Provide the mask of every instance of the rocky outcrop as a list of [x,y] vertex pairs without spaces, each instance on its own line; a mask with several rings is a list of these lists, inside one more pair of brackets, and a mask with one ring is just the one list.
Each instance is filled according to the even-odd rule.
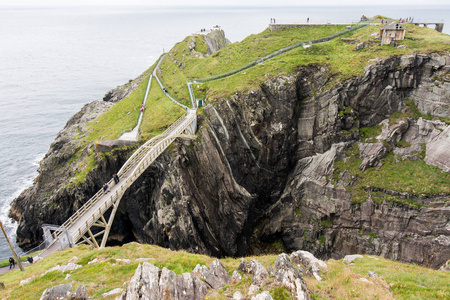
[[[326,65],[301,66],[296,74],[267,79],[258,89],[235,94],[227,98],[216,99],[214,105],[207,105],[199,119],[198,142],[179,140],[147,169],[124,196],[116,216],[111,233],[112,238],[132,235],[137,240],[166,247],[219,256],[242,256],[248,254],[257,254],[275,244],[287,251],[307,250],[322,258],[340,258],[347,254],[360,253],[376,254],[392,259],[418,263],[437,268],[450,257],[449,209],[445,203],[439,207],[413,207],[392,202],[377,203],[370,197],[363,203],[355,203],[345,186],[355,178],[342,179],[347,175],[343,173],[337,184],[331,183],[336,161],[346,157],[346,152],[355,144],[359,145],[365,162],[361,169],[377,167],[381,159],[390,151],[404,151],[405,156],[418,156],[419,143],[412,143],[413,149],[403,150],[395,146],[396,142],[414,137],[426,144],[426,161],[433,161],[444,170],[442,163],[446,150],[441,147],[446,141],[447,126],[411,119],[387,126],[386,134],[376,145],[363,145],[358,128],[377,125],[395,113],[404,111],[407,97],[412,99],[422,114],[432,113],[442,117],[450,118],[450,110],[440,109],[449,103],[449,82],[442,81],[438,90],[430,87],[430,83],[449,70],[449,56],[415,54],[381,60],[365,69],[365,74],[336,84],[332,89],[327,87],[330,75]],[[52,206],[30,208],[32,196],[31,190],[16,210],[27,209],[30,217],[21,217],[29,227],[19,225],[19,239],[29,245],[38,240],[38,230],[30,220],[47,211],[63,220],[72,205],[60,204],[65,210],[52,211]],[[95,189],[93,182],[80,188],[83,194]],[[105,166],[96,170],[98,177],[105,176]],[[121,162],[121,155],[116,155],[111,165]],[[444,138],[435,146],[427,146],[438,139]],[[73,198],[61,197],[63,203]]]
[[225,34],[223,30],[214,30],[203,36],[204,40],[207,45],[208,49],[207,51],[207,55],[210,55],[216,52],[225,47],[231,43],[227,38],[226,40]]
[[[209,296],[217,294],[214,290],[220,289],[223,285],[231,283],[231,279],[227,271],[218,259],[210,264],[209,270],[206,266],[197,265],[191,273],[184,273],[181,275],[177,275],[165,267],[161,270],[150,263],[145,262],[139,265],[134,275],[131,279],[127,289],[120,298],[124,300],[133,299],[152,299],[156,300],[161,299],[208,299]],[[275,264],[276,280],[268,277],[268,273],[262,263],[256,260],[251,260],[249,263],[244,260],[241,264],[247,264],[251,270],[253,284],[249,287],[247,292],[242,291],[247,294],[247,298],[240,291],[233,294],[233,299],[246,299],[261,289],[265,289],[283,285],[290,289],[294,299],[303,300],[310,299],[309,293],[305,283],[298,269],[294,268],[291,263],[288,255],[282,253],[277,259]],[[268,291],[264,292],[254,296],[250,299],[273,299]],[[237,273],[236,269],[233,274]]]

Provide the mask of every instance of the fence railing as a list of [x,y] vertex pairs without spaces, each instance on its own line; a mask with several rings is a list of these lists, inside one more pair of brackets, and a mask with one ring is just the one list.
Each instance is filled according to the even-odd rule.
[[294,44],[278,50],[245,65],[241,67],[222,74],[200,79],[191,79],[190,82],[196,82],[203,83],[227,77],[235,74],[245,70],[254,66],[267,60],[285,53],[292,50],[303,46],[307,44],[314,44],[326,42],[336,38],[344,35],[348,33],[362,28],[368,25],[366,22],[361,24],[357,25],[350,28],[323,38],[316,39],[309,41],[301,41]]

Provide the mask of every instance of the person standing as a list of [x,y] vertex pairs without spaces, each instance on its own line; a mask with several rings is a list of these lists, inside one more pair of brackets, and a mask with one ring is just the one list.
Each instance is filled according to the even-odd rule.
[[103,186],[103,190],[105,194],[109,192],[110,192],[109,187],[107,183],[106,182]]
[[119,182],[119,177],[116,173],[115,175],[114,173],[113,178],[116,184]]
[[8,269],[15,268],[15,259],[14,261],[13,257],[11,257],[9,258],[10,268]]

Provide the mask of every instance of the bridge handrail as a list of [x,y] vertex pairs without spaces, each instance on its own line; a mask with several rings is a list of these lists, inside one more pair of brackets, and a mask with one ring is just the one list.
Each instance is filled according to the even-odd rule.
[[[127,188],[131,186],[134,182],[145,170],[173,141],[177,136],[179,134],[183,132],[195,118],[195,114],[191,114],[186,118],[184,120],[186,125],[181,126],[172,132],[170,136],[167,136],[156,144],[151,150],[154,151],[147,151],[146,155],[136,164],[133,172],[129,176],[126,180],[124,185],[121,186],[121,192],[118,191],[105,201],[105,205],[100,207],[98,212],[96,211],[92,214],[92,218],[89,218],[87,222],[80,227],[79,227],[72,240],[76,241],[93,225],[114,202],[115,204],[115,199],[124,192]],[[110,205],[107,204],[110,198]],[[81,230],[85,225],[86,229]]]

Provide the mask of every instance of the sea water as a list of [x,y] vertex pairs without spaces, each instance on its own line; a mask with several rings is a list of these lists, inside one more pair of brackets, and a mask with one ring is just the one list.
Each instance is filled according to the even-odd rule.
[[[294,22],[305,22],[308,17],[310,22],[351,23],[359,20],[362,15],[371,16],[378,14],[396,18],[412,17],[416,20],[445,22],[444,32],[450,34],[450,6],[438,7],[273,7],[269,8],[243,7],[214,8],[208,7],[12,7],[0,7],[0,217],[10,238],[14,243],[17,224],[7,217],[11,201],[30,185],[36,176],[39,162],[48,150],[51,143],[70,117],[84,105],[94,100],[101,100],[107,91],[136,77],[152,65],[159,56],[188,35],[214,25],[220,25],[231,42],[239,41],[251,34],[258,33],[267,28],[271,18],[275,18],[277,23]],[[0,234],[0,259],[10,256],[9,249],[4,238]]]

